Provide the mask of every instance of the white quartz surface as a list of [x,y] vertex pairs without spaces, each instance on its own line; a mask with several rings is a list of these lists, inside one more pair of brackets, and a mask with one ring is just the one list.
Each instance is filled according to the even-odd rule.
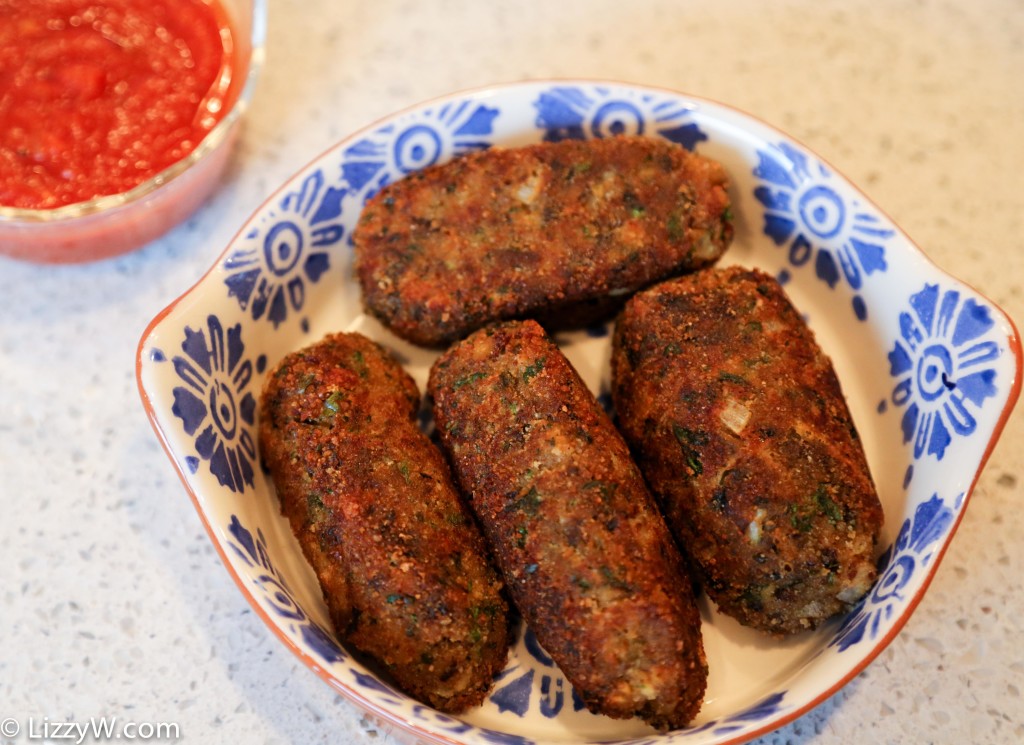
[[[292,173],[346,134],[396,109],[451,91],[534,77],[595,77],[654,84],[729,103],[791,133],[860,185],[940,266],[979,289],[1021,323],[1024,315],[1024,6],[1019,0],[815,1],[567,0],[270,0],[268,60],[240,147],[219,193],[192,218],[159,241],[129,256],[87,266],[39,266],[0,259],[0,560],[0,720],[11,716],[23,726],[15,742],[29,742],[25,725],[113,716],[139,722],[173,722],[187,742],[388,743],[394,741],[287,652],[253,612],[218,561],[193,508],[143,413],[134,378],[134,350],[149,319],[196,281],[251,212]],[[1024,423],[1019,413],[1009,420],[929,592],[899,636],[860,676],[809,714],[759,741],[767,743],[1024,743]]]

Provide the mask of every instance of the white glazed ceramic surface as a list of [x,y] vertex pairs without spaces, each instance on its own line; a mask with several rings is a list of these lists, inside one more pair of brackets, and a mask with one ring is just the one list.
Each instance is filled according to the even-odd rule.
[[[201,281],[150,323],[138,347],[137,373],[144,404],[221,557],[243,593],[282,642],[338,691],[418,741],[447,743],[718,743],[743,741],[781,726],[829,696],[866,666],[898,632],[922,596],[960,520],[973,485],[1019,393],[1021,352],[1014,324],[986,298],[939,270],[868,198],[812,153],[782,133],[732,108],[665,90],[594,80],[520,83],[453,95],[400,112],[344,140],[292,178],[247,223]],[[720,615],[702,599],[703,629],[710,674],[704,709],[687,729],[659,735],[638,720],[615,721],[588,713],[528,630],[524,628],[486,703],[458,718],[441,714],[404,695],[336,640],[314,574],[303,558],[258,461],[255,432],[257,403],[265,373],[285,354],[338,330],[360,330],[395,351],[422,388],[434,354],[404,343],[362,313],[360,293],[352,275],[351,234],[363,204],[377,189],[407,173],[478,148],[619,133],[667,138],[722,162],[732,178],[736,238],[722,262],[759,267],[778,277],[834,362],[861,436],[885,511],[877,584],[856,610],[818,630],[783,641],[766,639]],[[558,336],[558,341],[596,395],[608,397],[609,325]]]

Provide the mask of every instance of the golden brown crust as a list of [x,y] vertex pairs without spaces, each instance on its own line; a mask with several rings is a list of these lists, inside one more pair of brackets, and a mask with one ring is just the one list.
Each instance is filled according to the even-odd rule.
[[617,323],[613,343],[613,398],[619,425],[630,444],[678,539],[707,591],[722,611],[771,634],[786,634],[817,626],[826,618],[848,609],[868,590],[875,577],[873,555],[883,516],[863,451],[832,365],[776,281],[762,272],[734,267],[708,270],[657,285],[630,299]]
[[400,336],[415,343],[438,347],[492,321],[511,318],[568,316],[587,306],[604,307],[609,296],[622,297],[661,278],[714,263],[733,237],[726,175],[720,165],[661,138],[616,137],[589,141],[574,140],[476,152],[408,176],[385,187],[367,203],[354,234],[357,274],[367,308]]
[[457,493],[444,457],[414,422],[420,399],[415,383],[383,349],[360,334],[336,334],[285,358],[268,376],[261,404],[260,441],[262,456],[274,479],[281,505],[319,579],[338,636],[379,661],[401,689],[443,711],[457,712],[482,702],[506,660],[509,640],[507,609],[497,573],[490,564],[483,538]]
[[560,350],[534,321],[497,323],[474,333],[447,351],[432,367],[429,385],[437,427],[458,479],[491,544],[510,593],[527,623],[591,710],[618,718],[639,716],[658,728],[682,727],[694,717],[701,704],[707,676],[698,612],[690,583],[667,528],[620,434]]

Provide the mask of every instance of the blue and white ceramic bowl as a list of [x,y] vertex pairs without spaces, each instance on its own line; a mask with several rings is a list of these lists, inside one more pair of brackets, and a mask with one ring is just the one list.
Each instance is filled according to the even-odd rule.
[[[1012,321],[986,298],[940,270],[858,189],[806,148],[770,126],[726,106],[661,89],[607,82],[563,81],[514,84],[453,95],[405,110],[347,138],[298,173],[253,215],[199,283],[151,322],[138,347],[137,376],[146,410],[229,572],[247,599],[283,643],[333,687],[416,742],[481,745],[594,742],[688,744],[740,742],[769,731],[805,713],[855,676],[892,640],[922,597],[966,508],[971,490],[1020,392],[1021,347]],[[419,169],[476,149],[560,139],[606,137],[620,132],[667,138],[722,162],[732,176],[736,239],[723,261],[760,267],[778,277],[834,362],[865,447],[886,514],[876,586],[853,612],[823,628],[782,642],[764,639],[719,614],[705,600],[702,611],[710,677],[705,706],[690,728],[658,735],[639,721],[614,721],[588,713],[529,631],[521,628],[517,643],[485,704],[461,717],[444,716],[397,691],[335,638],[313,573],[282,517],[271,485],[260,467],[256,444],[257,402],[265,374],[282,355],[338,330],[360,330],[396,351],[422,387],[434,355],[404,343],[362,313],[360,293],[352,275],[351,235],[365,200],[383,185]],[[558,337],[564,349],[596,394],[608,391],[609,335],[604,327]]]

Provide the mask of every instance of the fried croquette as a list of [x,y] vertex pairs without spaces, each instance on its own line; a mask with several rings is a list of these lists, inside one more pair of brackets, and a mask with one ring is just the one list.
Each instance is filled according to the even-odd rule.
[[481,533],[458,495],[443,455],[419,428],[415,420],[420,398],[414,381],[380,346],[358,334],[336,334],[288,356],[269,374],[261,402],[259,434],[261,452],[277,490],[281,506],[319,580],[338,637],[377,660],[401,689],[442,711],[455,713],[482,702],[506,660],[509,642],[508,607]]
[[353,235],[357,276],[367,309],[400,337],[424,346],[443,346],[492,321],[528,317],[576,325],[613,313],[627,295],[660,279],[714,263],[726,249],[733,235],[726,175],[721,165],[662,138],[624,136],[586,141],[573,140],[475,152],[411,174],[382,188],[366,205]]
[[859,437],[831,363],[778,283],[764,272],[735,267],[706,270],[657,285],[634,296],[626,305],[613,333],[613,401],[620,426],[666,515],[669,524],[704,588],[721,611],[750,626],[778,636],[816,627],[827,618],[850,609],[869,589],[876,576],[873,554],[884,517]]
[[591,711],[615,718],[641,717],[656,728],[667,729],[685,726],[700,709],[708,675],[693,587],[667,527],[621,435],[564,355],[535,321],[497,323],[476,332],[444,353],[431,369],[428,391],[433,398],[436,426],[457,478],[491,545],[511,597],[525,620]]

